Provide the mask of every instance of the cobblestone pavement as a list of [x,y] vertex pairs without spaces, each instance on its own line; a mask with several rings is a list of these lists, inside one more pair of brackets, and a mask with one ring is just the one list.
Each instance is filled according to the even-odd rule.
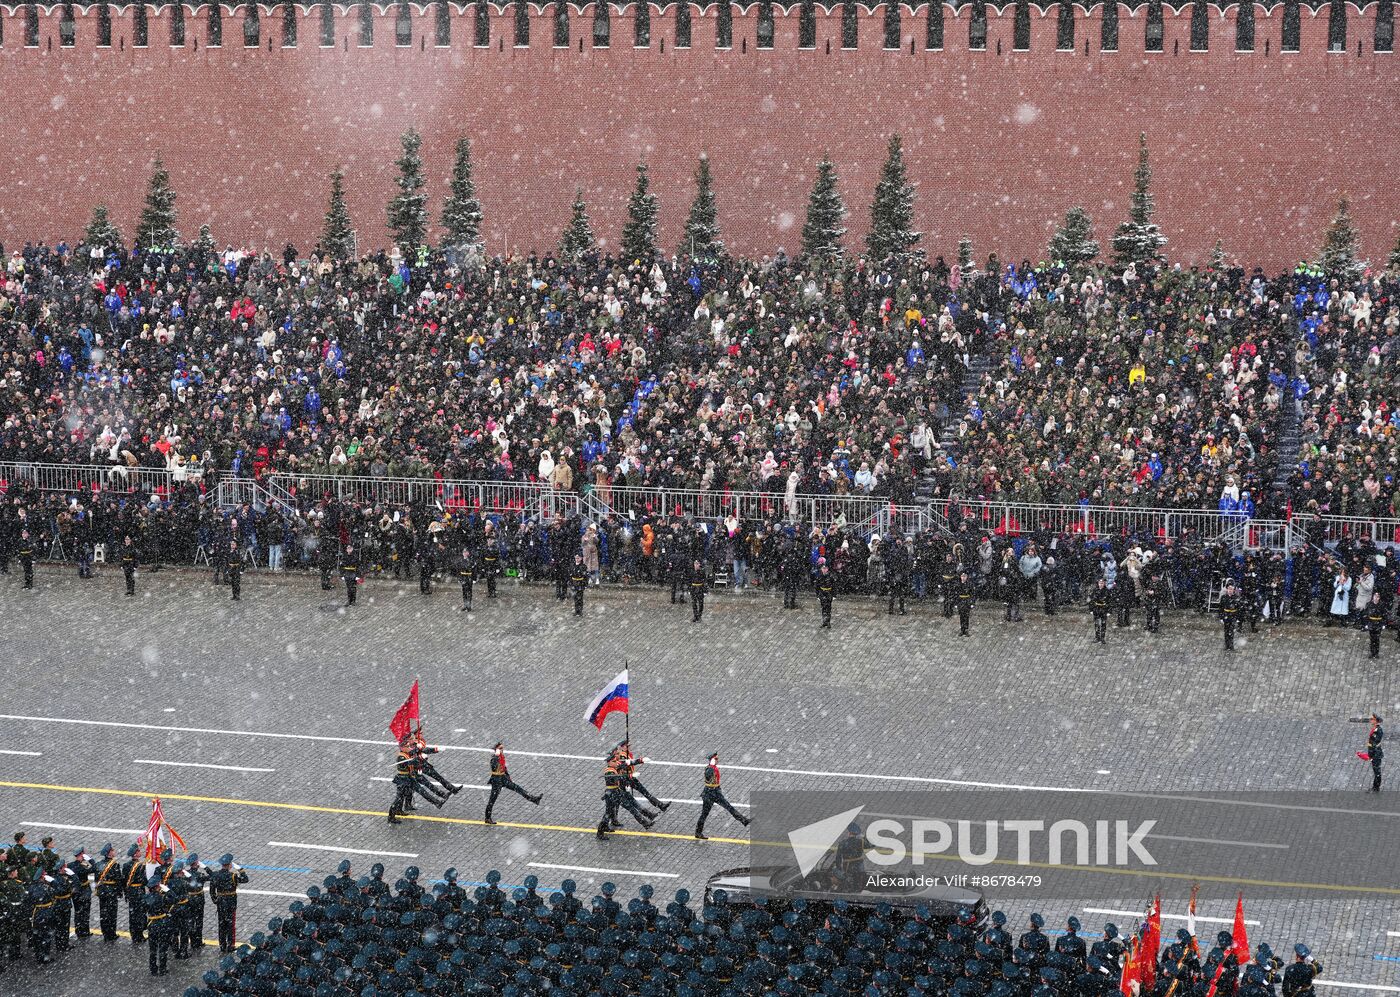
[[[461,613],[455,587],[422,597],[415,585],[371,580],[354,608],[305,577],[246,576],[242,602],[192,571],[140,575],[136,598],[123,598],[120,574],[109,569],[90,582],[49,566],[32,593],[0,577],[0,648],[6,676],[0,704],[0,749],[4,763],[0,794],[10,824],[51,830],[68,850],[131,841],[158,793],[171,822],[206,861],[231,850],[253,876],[240,904],[239,937],[246,937],[349,856],[358,875],[381,857],[393,878],[410,863],[430,878],[455,865],[468,880],[496,867],[511,884],[532,873],[548,888],[571,876],[587,891],[610,879],[628,893],[644,882],[696,891],[713,871],[749,862],[746,832],[717,811],[704,844],[691,839],[705,755],[722,750],[728,794],[742,804],[757,789],[1046,787],[1163,792],[1336,789],[1340,806],[1359,805],[1370,771],[1354,757],[1366,730],[1345,720],[1365,712],[1400,713],[1400,648],[1388,638],[1379,663],[1365,659],[1365,637],[1297,622],[1242,638],[1227,656],[1217,627],[1194,616],[1168,616],[1162,635],[1110,628],[1106,648],[1093,644],[1090,619],[1075,612],[1005,624],[999,606],[978,606],[969,639],[930,604],[892,618],[870,600],[837,601],[834,628],[820,631],[815,599],[790,612],[766,592],[711,596],[701,624],[657,589],[591,591],[581,621],[547,589],[504,583],[495,601],[478,585],[474,613]],[[1400,990],[1399,903],[1318,897],[1250,902],[1251,941],[1310,942],[1332,980]],[[601,736],[581,719],[588,700],[624,665],[631,667],[634,746],[656,760],[641,772],[653,794],[677,801],[652,833],[596,841],[601,753],[623,735],[619,716]],[[87,940],[43,975],[26,963],[0,978],[0,994],[178,994],[218,957],[209,949],[156,984],[146,975],[144,950]],[[393,757],[386,724],[415,678],[421,680],[427,735],[446,748],[438,768],[469,787],[445,806],[395,828],[384,822]],[[1126,926],[1144,898],[1000,898],[990,895],[1019,925],[1036,906],[1053,926],[1074,912],[1094,931],[1107,919]],[[481,825],[489,745],[504,739],[515,779],[545,797],[538,809],[511,795],[497,806],[498,827]],[[1201,914],[1229,920],[1234,905],[1210,901]],[[1203,939],[1227,924],[1202,923]]]

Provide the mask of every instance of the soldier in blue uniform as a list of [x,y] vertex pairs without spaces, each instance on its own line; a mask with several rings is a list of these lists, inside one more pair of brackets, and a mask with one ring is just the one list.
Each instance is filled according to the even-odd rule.
[[73,860],[67,864],[72,873],[72,897],[74,933],[79,939],[91,937],[91,910],[92,890],[98,871],[95,863],[82,847],[74,855]]
[[147,895],[143,898],[149,934],[148,957],[150,976],[166,975],[168,958],[174,934],[171,918],[171,901],[166,887],[155,878],[147,884]]
[[1381,602],[1381,596],[1378,592],[1373,594],[1370,603],[1364,608],[1362,620],[1363,625],[1368,634],[1369,642],[1369,659],[1377,659],[1380,655],[1380,644],[1383,631],[1386,622],[1384,608]]
[[340,562],[340,571],[346,590],[347,606],[354,605],[356,601],[359,574],[358,555],[355,547],[351,544],[346,544]]
[[475,568],[469,547],[463,546],[461,554],[454,565],[453,572],[461,585],[462,601],[461,611],[470,612],[472,609]]
[[1307,945],[1300,943],[1294,946],[1295,960],[1284,972],[1282,980],[1282,997],[1306,997],[1314,992],[1313,983],[1316,978],[1322,975],[1322,965],[1313,958]]
[[702,809],[696,827],[694,837],[700,840],[707,840],[704,830],[705,823],[712,808],[717,805],[726,811],[744,826],[748,826],[751,821],[735,809],[726,798],[721,788],[722,777],[719,766],[719,754],[715,752],[708,756],[703,778],[704,784],[702,791]]
[[247,873],[234,863],[232,854],[225,854],[220,859],[220,867],[211,874],[210,887],[218,919],[218,937],[221,952],[230,953],[234,951],[237,907],[237,887],[250,881]]
[[1067,919],[1067,927],[1065,933],[1057,938],[1054,945],[1054,951],[1074,961],[1076,971],[1080,972],[1084,969],[1087,951],[1085,943],[1078,933],[1081,927],[1081,923],[1077,917],[1072,916]]
[[200,861],[197,853],[190,853],[185,861],[185,865],[189,886],[186,926],[186,950],[193,954],[193,950],[204,947],[203,931],[206,901],[205,889],[211,878],[211,871]]
[[1225,585],[1225,589],[1220,598],[1218,611],[1222,624],[1224,639],[1224,647],[1226,651],[1234,651],[1234,639],[1239,620],[1239,615],[1241,610],[1239,597],[1233,580],[1228,580]]
[[46,872],[41,872],[26,887],[26,904],[29,911],[30,944],[37,961],[42,964],[53,961],[53,951],[56,917],[54,909],[56,904],[54,879]]

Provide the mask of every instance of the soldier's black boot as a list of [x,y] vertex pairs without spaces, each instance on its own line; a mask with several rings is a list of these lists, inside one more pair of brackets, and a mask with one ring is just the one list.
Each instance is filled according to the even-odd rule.
[[497,822],[493,819],[491,810],[489,808],[485,814],[483,823],[487,825],[495,825]]
[[703,826],[697,825],[694,835],[695,838],[699,840],[708,840],[707,836],[703,832]]
[[608,831],[608,827],[606,819],[605,819],[599,823],[596,833],[596,837],[599,839],[605,839]]
[[536,794],[532,796],[527,796],[531,803],[538,806],[542,800],[542,794]]

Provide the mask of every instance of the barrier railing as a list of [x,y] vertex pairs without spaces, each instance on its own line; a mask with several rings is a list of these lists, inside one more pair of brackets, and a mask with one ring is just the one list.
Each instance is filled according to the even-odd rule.
[[10,482],[23,481],[45,491],[90,492],[104,489],[122,491],[136,489],[152,492],[169,489],[173,476],[169,470],[121,465],[79,465],[17,462],[0,462],[0,481],[7,486]]

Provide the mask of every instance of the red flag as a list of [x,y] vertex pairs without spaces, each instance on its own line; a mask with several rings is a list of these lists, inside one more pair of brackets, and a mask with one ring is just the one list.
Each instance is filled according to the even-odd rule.
[[389,729],[398,741],[402,741],[407,735],[411,728],[411,721],[419,721],[419,683],[415,680],[408,697],[393,717]]
[[1232,931],[1232,949],[1240,965],[1244,966],[1251,959],[1251,952],[1248,940],[1242,902],[1242,892],[1237,897],[1237,904]]
[[1141,962],[1139,973],[1143,992],[1150,993],[1155,984],[1156,961],[1161,945],[1161,913],[1160,894],[1154,897],[1143,936],[1143,950],[1145,958]]
[[1135,984],[1139,993],[1141,989],[1142,977],[1137,950],[1136,940],[1129,939],[1127,949],[1125,953],[1121,979],[1119,988],[1124,997],[1135,997]]

